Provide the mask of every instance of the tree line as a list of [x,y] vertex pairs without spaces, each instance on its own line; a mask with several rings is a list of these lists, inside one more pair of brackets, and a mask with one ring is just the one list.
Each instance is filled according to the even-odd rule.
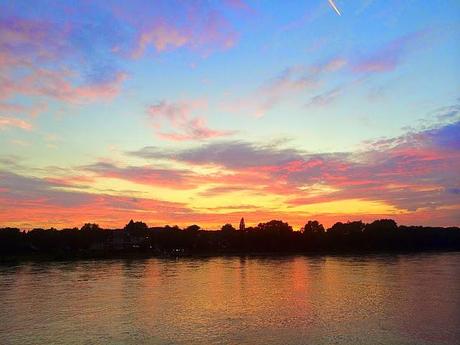
[[237,230],[230,224],[223,225],[220,230],[203,230],[197,225],[191,225],[182,229],[177,226],[149,227],[143,222],[131,220],[123,229],[103,229],[96,224],[88,223],[79,228],[61,229],[45,229],[37,228],[30,231],[22,231],[17,228],[0,228],[0,257],[27,255],[50,255],[63,258],[82,255],[93,256],[110,256],[135,253],[150,255],[232,254],[271,253],[332,253],[339,252],[346,253],[392,251],[453,250],[460,250],[460,227],[431,227],[398,225],[394,220],[388,219],[377,220],[367,224],[361,221],[339,222],[327,229],[317,221],[309,221],[297,232],[289,224],[280,220],[274,220],[251,227],[245,227],[243,218]]

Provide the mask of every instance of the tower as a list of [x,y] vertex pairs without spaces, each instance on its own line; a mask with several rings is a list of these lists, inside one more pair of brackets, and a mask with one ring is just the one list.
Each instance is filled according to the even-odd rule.
[[241,218],[239,226],[239,230],[241,231],[245,230],[245,223],[244,218]]

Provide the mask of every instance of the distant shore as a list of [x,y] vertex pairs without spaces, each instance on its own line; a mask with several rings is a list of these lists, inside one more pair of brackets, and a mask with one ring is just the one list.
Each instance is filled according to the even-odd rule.
[[399,250],[359,251],[323,251],[301,252],[218,252],[196,253],[190,253],[178,255],[170,254],[156,254],[148,252],[113,252],[109,253],[89,252],[73,253],[69,255],[33,253],[25,254],[0,255],[0,264],[6,264],[26,262],[60,262],[86,260],[140,260],[155,259],[174,260],[181,259],[202,260],[219,257],[223,258],[227,257],[254,258],[284,258],[296,256],[314,257],[333,256],[339,256],[366,257],[388,255],[406,255],[429,254],[456,252],[460,252],[460,249],[416,249],[412,250]]
[[0,228],[0,261],[33,260],[113,259],[118,258],[143,258],[156,257],[165,258],[221,256],[250,256],[261,255],[268,256],[299,255],[361,255],[387,253],[409,253],[427,251],[460,251],[460,227],[444,227],[398,226],[392,219],[381,219],[368,224],[359,221],[335,224],[327,230],[317,221],[308,221],[300,231],[294,231],[289,224],[276,220],[246,228],[243,219],[238,230],[227,224],[217,231],[203,230],[197,225],[192,225],[184,229],[169,226],[149,228],[145,223],[131,221],[122,229],[102,229],[96,224],[86,224],[80,229],[36,229],[26,232],[16,228]]

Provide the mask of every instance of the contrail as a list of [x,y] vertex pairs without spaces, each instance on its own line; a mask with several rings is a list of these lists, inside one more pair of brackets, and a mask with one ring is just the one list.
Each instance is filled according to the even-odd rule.
[[340,17],[341,15],[341,14],[339,10],[333,0],[328,0],[328,1],[330,5],[335,11]]

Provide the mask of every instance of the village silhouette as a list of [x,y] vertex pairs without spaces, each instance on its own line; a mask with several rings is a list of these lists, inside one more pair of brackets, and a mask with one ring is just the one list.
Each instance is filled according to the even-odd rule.
[[111,257],[131,255],[164,256],[247,254],[291,254],[391,252],[404,252],[434,250],[460,250],[460,227],[430,227],[397,225],[396,221],[389,219],[377,220],[367,224],[361,221],[339,222],[327,229],[317,221],[308,221],[299,231],[295,231],[288,223],[278,220],[261,223],[254,227],[246,227],[243,217],[237,229],[230,224],[223,225],[220,230],[204,230],[195,224],[182,229],[177,226],[148,227],[146,223],[132,220],[122,229],[103,229],[96,224],[88,223],[81,227],[58,230],[54,228],[46,229],[37,228],[30,231],[22,231],[17,228],[0,228],[0,259],[22,256],[41,256],[64,259],[75,257]]

